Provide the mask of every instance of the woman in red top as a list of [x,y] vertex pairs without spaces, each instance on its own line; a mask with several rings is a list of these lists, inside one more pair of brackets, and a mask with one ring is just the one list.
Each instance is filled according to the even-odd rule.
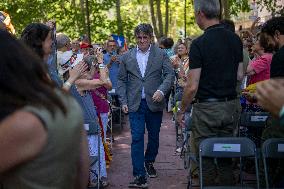
[[246,75],[250,76],[249,83],[250,84],[269,79],[270,77],[270,66],[272,59],[274,49],[274,45],[269,39],[267,35],[261,32],[258,36],[258,40],[256,42],[253,46],[252,49],[255,55],[255,58],[249,64],[247,68]]

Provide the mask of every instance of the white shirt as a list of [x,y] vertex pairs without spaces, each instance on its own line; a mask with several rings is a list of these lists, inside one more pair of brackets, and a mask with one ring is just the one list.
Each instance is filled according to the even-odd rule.
[[[137,45],[137,50],[136,57],[142,77],[144,77],[145,73],[148,60],[150,52],[151,44],[150,46],[146,52],[142,52],[138,47]],[[145,97],[144,86],[142,89],[142,99],[146,98]]]

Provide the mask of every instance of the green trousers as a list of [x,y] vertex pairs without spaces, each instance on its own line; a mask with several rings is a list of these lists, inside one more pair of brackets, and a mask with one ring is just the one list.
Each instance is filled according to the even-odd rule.
[[[192,120],[192,130],[191,151],[197,155],[198,155],[199,147],[200,142],[205,139],[211,137],[230,137],[234,136],[234,131],[236,130],[238,117],[239,117],[238,112],[237,100],[231,100],[233,101],[221,102],[214,102],[196,103],[193,105]],[[232,164],[232,160],[224,158],[218,158],[217,163],[211,158],[204,158],[203,163],[203,177],[204,185],[234,185],[234,180]],[[218,182],[216,182],[216,178],[218,178]]]

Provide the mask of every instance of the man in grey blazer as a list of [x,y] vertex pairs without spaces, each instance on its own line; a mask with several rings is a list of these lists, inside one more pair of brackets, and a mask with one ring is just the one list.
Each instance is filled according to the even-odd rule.
[[[173,83],[174,75],[169,59],[164,51],[152,44],[153,38],[153,30],[151,24],[139,24],[134,31],[137,43],[137,47],[132,49],[122,56],[118,75],[117,94],[118,94],[122,105],[122,109],[124,113],[129,113],[129,117],[132,139],[131,150],[131,154],[133,169],[134,181],[129,183],[129,187],[134,188],[147,188],[146,172],[152,178],[157,177],[157,174],[153,164],[158,153],[159,143],[159,135],[162,118],[163,110],[165,106],[165,100],[164,96],[170,89]],[[147,149],[144,156],[144,142],[145,124],[148,132],[148,142]]]

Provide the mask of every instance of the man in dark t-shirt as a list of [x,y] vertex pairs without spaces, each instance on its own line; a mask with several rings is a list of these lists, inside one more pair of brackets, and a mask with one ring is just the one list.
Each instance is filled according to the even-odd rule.
[[[181,107],[178,112],[177,120],[182,124],[182,118],[187,106],[195,99],[193,106],[192,117],[192,127],[193,151],[198,152],[199,145],[202,140],[211,137],[232,137],[236,126],[237,113],[237,99],[236,86],[237,80],[242,80],[243,76],[243,58],[242,43],[239,37],[234,33],[226,29],[219,23],[220,7],[219,0],[195,0],[195,19],[200,28],[204,30],[204,34],[193,41],[190,49],[189,58],[191,63],[190,67],[188,83],[184,91]],[[218,158],[218,174],[219,184],[226,185],[234,185],[231,159]],[[204,185],[215,185],[216,176],[216,168],[213,159],[206,159],[203,162],[203,175]]]
[[242,62],[242,43],[239,37],[235,34],[227,30],[221,24],[217,24],[206,28],[204,34],[192,42],[190,51],[189,56],[191,63],[189,66],[190,69],[202,68],[201,73],[198,89],[195,98],[200,99],[217,98],[236,97],[237,93],[236,94],[237,71],[240,62]]
[[265,23],[263,27],[261,32],[266,34],[271,37],[271,39],[276,45],[277,52],[274,54],[272,60],[271,64],[270,77],[273,78],[280,77],[284,77],[284,16],[280,16],[282,17],[276,17],[271,19]]
[[[270,75],[271,79],[267,81],[261,83],[257,85],[256,95],[258,102],[262,107],[271,112],[274,116],[268,118],[267,122],[267,126],[264,130],[262,134],[262,140],[264,141],[270,138],[284,138],[284,107],[282,95],[276,95],[283,90],[284,78],[284,16],[281,17],[275,17],[267,21],[262,28],[262,32],[268,34],[275,43],[278,50],[273,56],[272,60],[271,65]],[[271,161],[267,161],[268,167],[271,167],[268,171],[269,178],[269,187],[274,188],[283,188],[284,186],[283,179],[284,181],[284,162],[279,159],[278,162],[276,158]],[[265,187],[263,180],[263,173],[260,168],[260,181],[261,187]]]
[[[266,33],[267,35],[271,37],[271,39],[276,45],[276,49],[279,49],[278,50],[273,56],[271,66],[270,74],[271,80],[278,79],[280,79],[283,81],[284,77],[284,18],[283,16],[281,17],[276,17],[269,20],[265,23],[262,29],[262,33]],[[280,126],[280,120],[277,116],[273,118],[272,117],[270,123],[271,123],[264,131],[262,137],[264,140],[269,138],[284,137],[284,127]],[[272,105],[275,100],[269,96],[271,98],[267,98],[267,102],[263,102],[263,98],[260,98],[261,95],[257,94],[258,96],[259,103],[263,106],[265,104],[264,108],[268,110],[270,110]],[[259,84],[257,87],[258,87],[258,91],[267,91],[268,94],[271,93],[264,85]],[[278,83],[282,82],[279,80]],[[283,117],[282,120],[283,122]]]

